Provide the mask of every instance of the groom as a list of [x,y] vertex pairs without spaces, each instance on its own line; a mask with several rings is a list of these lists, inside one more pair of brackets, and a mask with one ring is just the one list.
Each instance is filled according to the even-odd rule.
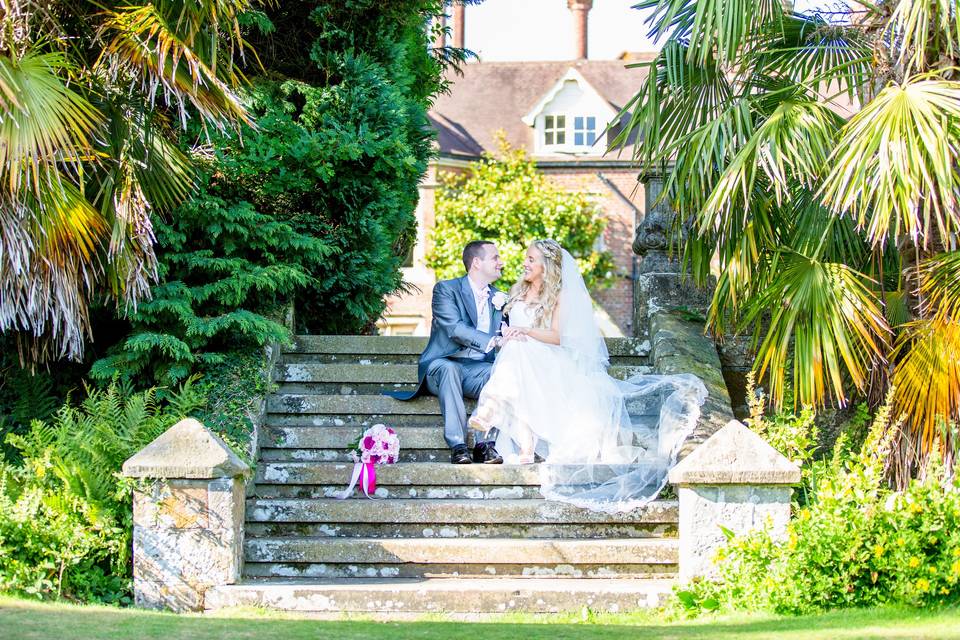
[[503,265],[496,246],[490,241],[472,241],[463,248],[462,258],[467,274],[460,278],[437,282],[433,290],[431,335],[426,348],[419,360],[417,389],[410,394],[394,395],[397,399],[410,400],[426,392],[438,397],[444,424],[444,437],[452,452],[450,461],[454,464],[501,464],[503,460],[494,447],[493,440],[479,435],[471,457],[467,444],[467,419],[464,397],[477,398],[490,376],[496,348],[499,344],[498,328],[502,319],[502,309],[506,296],[490,284],[501,276]]

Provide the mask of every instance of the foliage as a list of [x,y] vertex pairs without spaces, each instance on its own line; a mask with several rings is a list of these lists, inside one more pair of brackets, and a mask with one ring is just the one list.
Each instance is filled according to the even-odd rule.
[[[313,279],[296,294],[297,330],[318,333],[360,333],[370,331],[385,308],[384,296],[402,288],[400,266],[415,238],[415,211],[419,184],[431,152],[432,134],[425,114],[435,96],[446,88],[445,67],[462,63],[465,53],[458,49],[431,50],[432,32],[424,26],[445,8],[441,0],[403,0],[387,3],[370,0],[281,3],[264,11],[275,27],[262,47],[267,75],[259,81],[251,104],[258,128],[243,130],[239,138],[218,142],[219,193],[228,200],[239,198],[250,202],[257,210],[293,225],[299,231],[323,239],[336,251],[309,272]],[[281,43],[288,39],[295,48]]]
[[960,591],[960,489],[935,456],[924,479],[913,479],[902,493],[887,489],[884,466],[898,426],[890,423],[889,402],[877,413],[864,446],[855,455],[845,456],[846,446],[841,436],[832,459],[814,463],[808,478],[814,478],[815,487],[806,505],[799,508],[782,538],[767,528],[732,538],[716,559],[721,578],[720,582],[700,581],[680,598],[688,610],[719,608],[759,609],[785,613],[806,613],[833,608],[871,606],[890,602],[924,606],[957,602]]
[[223,363],[207,365],[197,385],[198,390],[206,399],[205,405],[196,412],[195,417],[221,437],[252,467],[255,462],[252,458],[253,447],[254,421],[259,420],[265,399],[275,385],[269,382],[269,372],[265,370],[265,357],[262,349],[234,350],[225,357]]
[[818,428],[814,420],[816,416],[811,408],[804,408],[798,415],[787,412],[779,412],[766,416],[766,396],[762,390],[756,387],[753,372],[747,375],[746,396],[750,414],[747,425],[776,450],[799,466],[806,474],[813,459],[818,440]]
[[152,213],[169,210],[189,193],[193,181],[188,161],[174,144],[171,115],[185,123],[188,108],[208,125],[218,128],[247,118],[236,90],[242,79],[233,61],[248,50],[239,30],[239,16],[253,6],[249,0],[230,2],[45,2],[26,0],[5,3],[0,17],[0,295],[6,301],[0,308],[0,330],[16,334],[22,356],[33,362],[63,358],[80,359],[91,332],[89,309],[91,302],[108,296],[122,313],[147,297],[158,270],[153,248]]
[[229,351],[242,347],[289,341],[290,333],[279,319],[295,292],[309,286],[312,272],[334,251],[326,240],[297,232],[292,225],[254,208],[248,201],[236,200],[230,203],[217,195],[215,160],[204,174],[205,186],[199,194],[179,208],[170,221],[155,223],[161,282],[154,287],[151,300],[141,302],[129,318],[129,334],[91,368],[90,376],[104,382],[119,374],[141,386],[177,384],[206,366],[224,362]]
[[[859,392],[879,401],[891,379],[895,388],[894,411],[907,417],[902,449],[912,457],[929,455],[940,420],[960,420],[960,370],[957,366],[960,278],[949,277],[957,256],[953,237],[960,225],[960,162],[960,85],[958,81],[960,17],[955,1],[905,0],[877,4],[861,3],[797,12],[788,4],[767,0],[731,3],[720,0],[644,0],[637,8],[653,10],[648,22],[655,36],[669,36],[657,59],[647,65],[649,73],[639,93],[623,110],[630,120],[613,145],[636,139],[636,157],[645,172],[660,172],[670,165],[663,194],[678,212],[676,233],[683,241],[683,257],[699,284],[717,278],[707,324],[718,334],[754,330],[759,342],[755,371],[770,376],[771,402],[783,405],[788,387],[795,389],[794,406],[844,405]],[[939,439],[944,452],[951,456],[955,441]]]
[[42,598],[57,596],[114,601],[124,598],[129,589],[132,520],[131,485],[118,474],[124,461],[179,420],[195,411],[204,400],[190,380],[163,402],[157,400],[155,389],[137,393],[115,379],[105,390],[86,388],[86,396],[78,405],[64,404],[49,422],[34,420],[24,435],[7,435],[8,443],[15,447],[24,461],[20,468],[0,460],[0,589]]
[[464,272],[461,258],[463,247],[470,241],[480,239],[495,242],[505,265],[501,287],[510,287],[519,274],[528,244],[536,239],[549,238],[556,240],[578,260],[586,282],[591,287],[607,283],[612,265],[612,255],[595,247],[605,225],[596,207],[585,193],[565,191],[553,184],[540,172],[522,149],[511,149],[501,135],[499,157],[488,153],[482,160],[472,163],[465,177],[441,176],[442,186],[435,196],[435,222],[430,239],[431,249],[426,262],[440,278],[461,277]]

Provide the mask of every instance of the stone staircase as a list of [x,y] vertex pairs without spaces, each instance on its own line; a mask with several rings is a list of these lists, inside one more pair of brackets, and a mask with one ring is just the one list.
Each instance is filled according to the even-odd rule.
[[[535,466],[487,465],[452,465],[443,439],[438,401],[430,396],[405,403],[381,395],[384,390],[411,389],[416,380],[416,362],[426,339],[397,337],[301,336],[275,367],[276,392],[268,399],[266,420],[260,431],[260,453],[252,496],[247,500],[243,583],[208,590],[206,608],[241,605],[309,611],[496,613],[505,611],[626,610],[657,604],[676,574],[678,508],[675,501],[662,500],[629,514],[607,515],[541,499]],[[378,467],[377,501],[366,500],[359,494],[342,502],[332,496],[345,487],[353,468],[345,449],[365,427],[380,422],[397,428],[402,444],[398,464]],[[637,339],[608,340],[613,375],[622,377],[651,369]]]

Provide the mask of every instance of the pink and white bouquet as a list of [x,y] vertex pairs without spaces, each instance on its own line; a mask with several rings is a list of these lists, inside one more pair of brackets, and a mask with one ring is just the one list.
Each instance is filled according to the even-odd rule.
[[394,429],[381,424],[376,424],[365,431],[357,440],[350,452],[354,463],[392,464],[397,461],[400,449],[399,438]]
[[376,464],[392,464],[398,461],[400,449],[399,438],[395,430],[382,424],[376,424],[362,433],[351,447],[350,452],[351,457],[355,463],[350,483],[346,490],[337,494],[336,498],[345,499],[351,495],[355,486],[359,485],[364,494],[370,499],[376,490]]

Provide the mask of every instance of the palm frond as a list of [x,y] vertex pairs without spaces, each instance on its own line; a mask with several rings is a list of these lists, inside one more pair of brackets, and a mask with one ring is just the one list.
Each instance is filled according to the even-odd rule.
[[955,58],[960,48],[960,11],[955,0],[898,0],[889,21],[887,35],[896,53],[896,61],[904,67],[905,76],[926,71],[931,63],[939,63],[943,57]]
[[[131,73],[140,79],[146,94],[152,97],[161,89],[168,102],[178,105],[182,122],[186,119],[185,103],[189,102],[210,123],[221,127],[224,121],[252,122],[236,89],[243,79],[238,69],[224,60],[218,65],[219,55],[216,45],[198,38],[199,34],[191,30],[191,22],[171,22],[154,3],[113,11],[101,27],[107,41],[100,63],[116,74]],[[217,37],[216,29],[210,29],[213,38]],[[191,45],[205,45],[194,49]]]
[[866,277],[842,264],[823,262],[795,253],[784,254],[777,267],[773,281],[763,294],[749,303],[748,321],[758,321],[766,312],[770,314],[769,326],[758,352],[756,367],[760,376],[769,373],[771,399],[776,404],[782,403],[786,389],[786,373],[792,356],[795,402],[800,405],[822,406],[829,394],[841,406],[847,399],[846,380],[862,391],[872,366],[883,360],[889,329]]
[[861,96],[872,75],[873,52],[871,44],[862,29],[848,25],[829,23],[819,16],[794,13],[785,17],[781,24],[770,24],[747,60],[752,72],[782,78],[819,92],[846,93],[848,97]]
[[956,160],[960,137],[960,83],[935,79],[915,79],[901,85],[891,85],[884,89],[845,125],[830,160],[832,170],[823,183],[820,194],[825,204],[840,213],[852,212],[874,246],[882,246],[891,235],[896,239],[902,233],[907,233],[915,244],[927,246],[935,231],[944,244],[949,244],[950,237],[960,226],[960,209],[957,198],[960,182]]
[[92,153],[91,137],[100,124],[101,115],[84,97],[65,85],[58,73],[68,73],[72,68],[67,58],[59,52],[44,53],[30,50],[17,60],[0,54],[0,95],[6,96],[0,116],[0,170],[9,193],[17,193],[25,184],[38,193],[49,182],[56,180],[57,174],[49,170],[54,163],[77,164]]
[[674,39],[686,41],[691,44],[687,54],[689,60],[704,62],[714,56],[726,63],[735,61],[742,47],[755,37],[766,22],[782,20],[784,8],[779,0],[646,0],[633,7],[637,9],[652,11],[647,23],[651,26],[649,36],[655,40],[670,33]]
[[894,370],[892,382],[895,388],[895,406],[898,415],[905,414],[915,431],[921,455],[930,452],[939,431],[938,426],[941,421],[960,419],[960,323],[943,319],[920,319],[905,325],[898,339],[894,355],[897,360]]
[[926,310],[932,316],[943,322],[960,322],[960,251],[953,251],[936,255],[928,259],[921,264],[921,275],[920,292],[926,306]]
[[758,127],[724,170],[722,175],[704,205],[700,216],[701,224],[716,227],[722,226],[721,218],[733,215],[735,210],[739,216],[748,216],[758,172],[763,171],[779,206],[789,196],[795,183],[813,189],[824,169],[833,144],[834,136],[841,123],[840,118],[821,103],[810,100],[782,100],[771,115]]

